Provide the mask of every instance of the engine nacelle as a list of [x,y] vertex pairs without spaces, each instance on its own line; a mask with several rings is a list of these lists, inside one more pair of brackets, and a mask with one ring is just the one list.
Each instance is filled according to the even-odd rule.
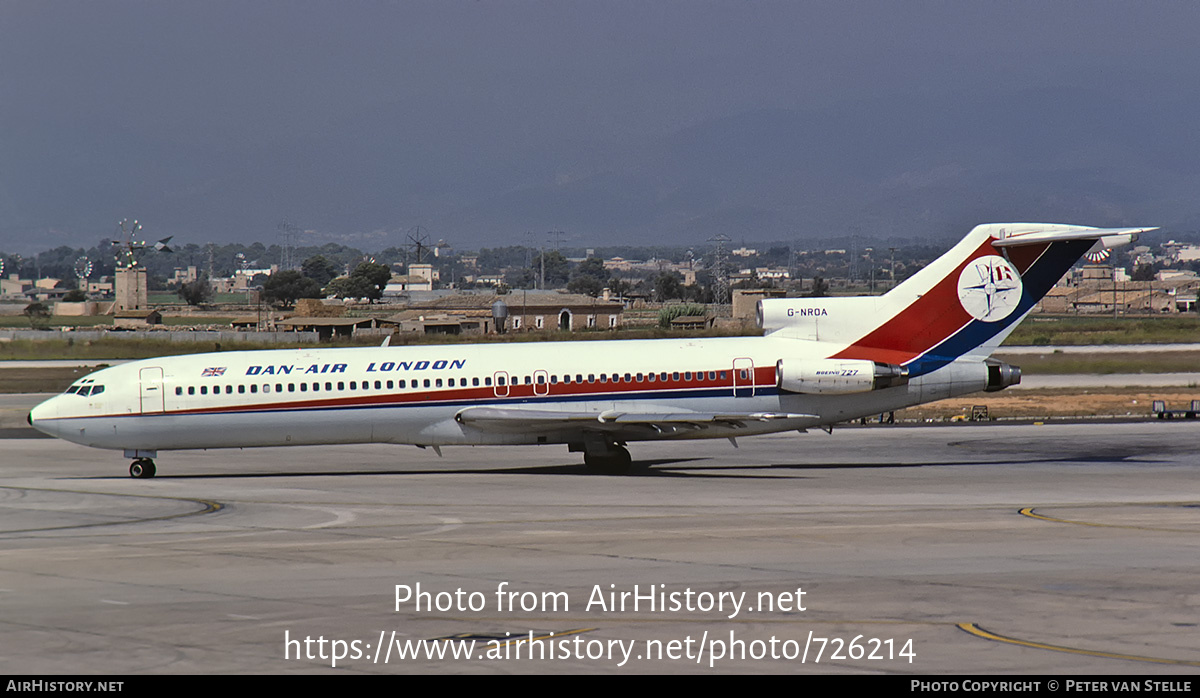
[[850,394],[906,385],[909,379],[908,367],[865,360],[816,359],[804,360],[792,360],[786,359],[777,361],[777,387],[786,392],[810,394]]
[[988,373],[988,382],[984,392],[995,392],[1020,383],[1021,379],[1021,370],[1018,366],[1014,366],[994,359],[987,359]]

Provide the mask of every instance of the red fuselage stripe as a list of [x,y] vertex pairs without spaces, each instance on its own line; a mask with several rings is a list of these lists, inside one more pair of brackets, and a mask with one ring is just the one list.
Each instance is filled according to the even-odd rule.
[[[751,380],[737,380],[733,369],[727,368],[703,372],[703,380],[626,381],[622,373],[620,381],[571,383],[515,384],[502,386],[436,389],[432,392],[428,390],[399,389],[386,393],[360,394],[335,398],[280,402],[261,402],[152,412],[147,414],[223,414],[244,412],[407,405],[464,401],[485,402],[539,398],[556,398],[569,399],[592,395],[604,400],[618,400],[642,393],[684,390],[708,390],[719,388],[733,389],[770,388],[776,385],[776,368],[772,366],[755,366]],[[209,396],[186,396],[194,400],[215,400],[236,395],[222,393]],[[118,415],[95,415],[95,417],[126,417],[139,415],[122,414]],[[709,380],[708,373],[716,373],[717,378]],[[726,374],[724,380],[719,376],[723,370]],[[237,393],[243,399],[250,395]]]

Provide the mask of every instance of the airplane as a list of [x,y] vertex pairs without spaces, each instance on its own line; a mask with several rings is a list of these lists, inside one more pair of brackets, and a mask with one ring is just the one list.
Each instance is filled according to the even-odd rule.
[[963,394],[999,390],[1020,382],[1020,369],[989,356],[1048,291],[1082,256],[1127,244],[1152,228],[1100,228],[1053,224],[1012,223],[979,225],[944,255],[880,296],[764,299],[756,307],[763,336],[751,337],[402,346],[280,349],[173,356],[129,362],[91,373],[33,409],[27,421],[43,433],[87,446],[124,451],[134,478],[154,477],[158,452],[175,450],[370,443],[408,444],[436,450],[453,445],[566,444],[592,470],[613,475],[628,472],[633,461],[626,445],[640,441],[711,438],[736,439],[743,436],[820,428],[831,431],[835,424]]

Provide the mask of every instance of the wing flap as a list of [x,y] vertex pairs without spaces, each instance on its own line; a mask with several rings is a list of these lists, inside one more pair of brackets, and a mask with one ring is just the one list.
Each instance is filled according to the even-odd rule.
[[663,431],[683,429],[703,429],[713,427],[742,428],[749,422],[763,422],[791,419],[819,419],[819,415],[769,412],[738,413],[662,412],[629,412],[612,410],[600,412],[581,412],[542,410],[519,407],[479,407],[462,408],[454,417],[459,423],[487,430],[513,430],[585,428],[595,430],[617,431],[631,427],[642,427]]

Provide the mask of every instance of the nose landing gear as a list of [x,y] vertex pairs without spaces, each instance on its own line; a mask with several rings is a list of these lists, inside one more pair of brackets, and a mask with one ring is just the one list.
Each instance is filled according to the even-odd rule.
[[156,467],[153,460],[149,458],[139,458],[130,465],[129,472],[131,477],[136,478],[152,478],[156,473]]

